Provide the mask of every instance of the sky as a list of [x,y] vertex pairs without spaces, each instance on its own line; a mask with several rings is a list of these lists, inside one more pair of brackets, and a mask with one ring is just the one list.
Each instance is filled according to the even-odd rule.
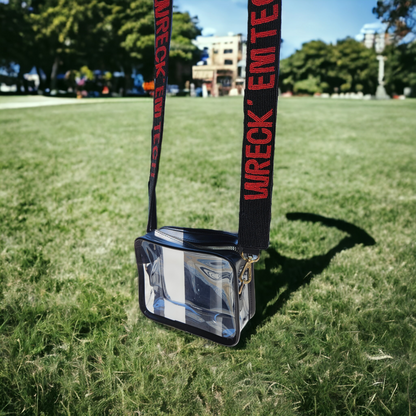
[[[356,38],[365,24],[377,23],[377,17],[371,13],[378,0],[282,0],[282,37],[284,41],[282,48],[282,58],[288,57],[297,49],[301,48],[302,43],[318,39],[333,43],[348,36]],[[182,11],[187,11],[193,16],[199,16],[199,26],[204,29],[204,34],[226,35],[230,32],[247,34],[247,0],[174,0],[174,4]]]

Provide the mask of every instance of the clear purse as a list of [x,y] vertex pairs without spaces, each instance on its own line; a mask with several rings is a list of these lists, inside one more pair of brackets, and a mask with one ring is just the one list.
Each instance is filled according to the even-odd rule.
[[248,263],[238,252],[237,235],[220,231],[188,229],[172,227],[165,227],[155,230],[136,240],[135,247],[139,273],[139,292],[140,308],[144,315],[156,321],[200,336],[222,344],[232,346],[238,343],[241,331],[255,314],[255,303],[254,270],[253,263]]
[[227,346],[235,346],[239,341],[241,332],[255,313],[254,263],[259,259],[260,250],[268,248],[271,214],[274,148],[278,91],[278,81],[281,23],[281,0],[248,0],[249,15],[247,49],[247,71],[244,112],[244,131],[239,226],[239,234],[222,231],[173,227],[157,228],[156,189],[162,145],[171,30],[172,26],[172,0],[154,0],[155,12],[155,83],[151,162],[149,185],[149,213],[147,234],[135,240],[135,249],[139,278],[139,306],[144,315],[155,321],[208,339]]

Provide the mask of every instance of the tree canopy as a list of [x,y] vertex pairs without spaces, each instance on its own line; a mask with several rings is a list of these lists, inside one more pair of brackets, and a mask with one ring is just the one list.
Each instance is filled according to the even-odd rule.
[[303,44],[302,48],[286,59],[282,60],[281,67],[281,83],[283,91],[292,91],[296,93],[305,93],[309,94],[326,92],[331,93],[335,91],[343,92],[352,91],[361,91],[365,93],[374,93],[377,81],[377,70],[378,66],[375,53],[372,49],[368,49],[361,43],[350,38],[339,41],[335,45],[327,44],[322,41],[313,41]]
[[387,23],[387,30],[393,29],[397,39],[401,39],[410,32],[416,33],[416,0],[377,0],[377,6],[373,9],[373,13],[385,23]]
[[[362,43],[350,38],[338,41],[335,45],[325,43],[321,41],[313,41],[303,44],[302,48],[289,57],[282,60],[280,72],[281,80],[281,88],[283,92],[290,91],[299,94],[330,93],[339,92],[362,92],[366,94],[374,94],[378,84],[378,63],[374,49],[367,49]],[[408,44],[391,44],[386,47],[384,54],[387,58],[385,68],[385,82],[387,91],[391,94],[402,95],[405,87],[411,87],[413,96],[416,96],[416,41]]]
[[[4,63],[12,61],[21,64],[28,62],[32,65],[41,66],[54,79],[60,66],[63,70],[78,69],[85,65],[94,69],[131,72],[133,67],[138,68],[146,78],[152,77],[153,69],[154,28],[153,0],[29,0],[25,2],[18,0],[11,0],[6,4],[0,2],[0,58]],[[175,61],[190,63],[197,49],[191,42],[200,32],[197,19],[175,10],[172,38],[171,58]]]
[[390,45],[386,49],[386,54],[387,58],[385,79],[387,91],[392,94],[403,94],[404,88],[409,87],[411,88],[411,94],[414,98],[416,95],[416,41],[408,44],[403,44],[398,46]]
[[20,1],[10,0],[7,4],[0,1],[0,64],[6,65],[12,62],[16,62],[24,66],[33,57],[30,52],[33,45],[33,30],[30,21],[27,7],[23,7]]
[[[126,8],[120,7],[114,12],[110,18],[111,23],[113,26],[116,19],[118,27],[117,34],[120,38],[122,48],[131,60],[139,62],[151,62],[153,65],[154,43],[154,25],[153,4],[153,0],[138,0],[129,4]],[[172,61],[190,62],[197,51],[197,47],[192,44],[192,40],[202,33],[198,26],[198,20],[192,17],[187,13],[175,11],[173,15],[171,47],[170,57]],[[154,71],[151,64],[147,68],[142,68],[143,76],[149,76],[149,71]],[[174,74],[170,73],[170,78],[174,77]]]

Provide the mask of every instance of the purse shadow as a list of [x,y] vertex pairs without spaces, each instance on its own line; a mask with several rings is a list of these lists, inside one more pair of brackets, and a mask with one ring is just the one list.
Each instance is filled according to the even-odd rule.
[[[311,282],[313,278],[321,274],[328,266],[336,254],[360,244],[367,246],[375,245],[376,241],[364,230],[352,224],[342,220],[330,218],[310,213],[287,213],[286,218],[290,221],[304,221],[321,224],[327,227],[334,227],[348,234],[334,247],[325,254],[314,256],[308,259],[294,259],[281,255],[276,249],[271,247],[266,252],[270,255],[265,261],[265,269],[256,271],[255,275],[256,281],[256,313],[242,333],[238,348],[244,348],[249,338],[274,315],[280,310],[294,292]],[[278,270],[278,274],[273,274],[271,270]],[[274,303],[268,304],[279,295]]]

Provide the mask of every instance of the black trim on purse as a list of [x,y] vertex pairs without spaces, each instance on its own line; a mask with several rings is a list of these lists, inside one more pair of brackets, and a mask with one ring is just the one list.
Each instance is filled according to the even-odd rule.
[[268,248],[269,240],[273,178],[274,144],[275,140],[281,27],[281,0],[248,0],[249,17],[247,47],[247,72],[244,105],[244,132],[241,183],[239,229],[239,235],[223,231],[169,227],[157,228],[156,189],[162,145],[170,44],[172,26],[173,0],[154,0],[155,20],[155,77],[154,114],[152,134],[151,168],[149,182],[149,213],[147,234],[135,240],[135,249],[139,278],[139,306],[144,315],[155,321],[208,339],[226,346],[234,346],[239,342],[241,331],[255,313],[254,263],[259,259],[260,250]]
[[[237,244],[237,235],[213,230],[200,230],[171,227],[164,227],[159,230],[155,230],[136,240],[135,247],[139,273],[139,301],[141,311],[149,318],[164,324],[211,340],[224,345],[233,346],[238,343],[241,331],[255,312],[255,303],[254,280],[245,285],[238,279],[243,270],[245,263],[238,251]],[[246,270],[245,274],[254,273],[254,266],[250,264],[251,270]]]

